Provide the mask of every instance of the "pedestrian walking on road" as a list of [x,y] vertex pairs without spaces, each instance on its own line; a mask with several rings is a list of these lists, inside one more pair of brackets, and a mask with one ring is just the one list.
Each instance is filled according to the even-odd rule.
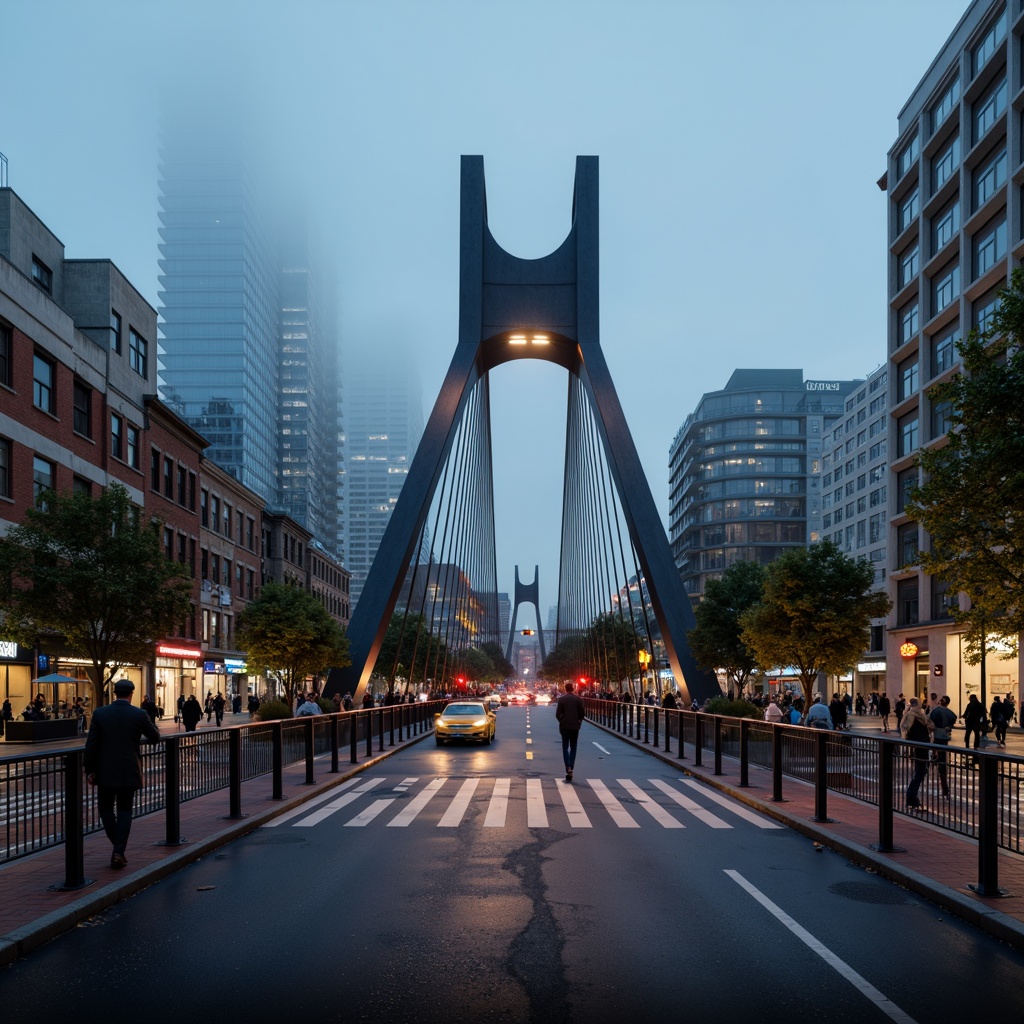
[[[917,697],[912,697],[909,701],[909,705],[902,717],[900,731],[903,738],[913,741],[926,743],[932,742],[935,726],[920,706]],[[930,755],[926,748],[914,747],[911,752],[915,763],[915,770],[906,792],[906,804],[908,808],[917,808],[921,806],[918,796],[920,786],[927,777]]]
[[[929,714],[933,727],[933,742],[938,745],[948,746],[952,736],[952,729],[956,721],[956,714],[949,709],[950,698],[944,694],[939,700],[937,705]],[[947,773],[947,755],[945,750],[934,752],[933,757],[935,761],[943,795],[947,800],[950,796],[950,792]]]
[[212,702],[217,727],[222,727],[225,710],[226,701],[222,693],[218,692]]
[[160,732],[148,714],[140,708],[133,707],[130,700],[135,685],[129,679],[118,679],[114,685],[115,700],[108,706],[97,708],[93,714],[83,753],[83,762],[88,782],[97,788],[98,813],[105,832],[112,844],[111,867],[119,870],[127,865],[125,851],[131,828],[134,796],[143,783],[140,745],[143,739],[153,743],[161,742]]
[[586,716],[584,702],[574,691],[574,685],[572,681],[565,683],[565,692],[556,703],[556,715],[562,740],[563,759],[566,773],[565,778],[568,783],[572,781],[578,742],[579,733]]
[[998,746],[1005,748],[1006,733],[1009,722],[1009,716],[1003,703],[998,695],[994,697],[989,713],[991,719],[994,732],[995,740]]
[[896,723],[897,731],[902,734],[902,719],[906,711],[907,703],[904,695],[900,692],[894,706],[894,710],[896,717]]
[[973,733],[974,740],[973,749],[979,748],[985,721],[985,710],[975,694],[970,694],[967,705],[964,709],[962,715],[965,727],[964,746],[972,746],[970,739]]
[[181,717],[187,731],[195,731],[197,726],[203,715],[203,709],[196,698],[194,694],[191,694],[182,706]]
[[889,716],[892,710],[891,702],[884,691],[878,699],[877,706],[877,712],[882,721],[883,733],[887,733],[890,731],[889,724]]

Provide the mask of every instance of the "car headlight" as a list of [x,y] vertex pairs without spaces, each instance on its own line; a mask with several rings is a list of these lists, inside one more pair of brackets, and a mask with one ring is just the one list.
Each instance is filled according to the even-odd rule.
[[488,725],[488,721],[485,717],[481,719],[478,719],[473,722],[473,727],[480,727]]

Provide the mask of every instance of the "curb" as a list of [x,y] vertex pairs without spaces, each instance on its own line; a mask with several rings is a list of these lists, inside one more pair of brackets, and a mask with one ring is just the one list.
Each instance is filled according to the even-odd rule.
[[1024,923],[966,894],[942,884],[918,872],[882,857],[876,852],[819,825],[812,820],[789,814],[777,804],[763,802],[747,792],[717,778],[692,769],[673,756],[591,719],[589,723],[643,751],[675,769],[728,795],[732,798],[841,854],[858,866],[869,868],[876,874],[934,903],[943,910],[1019,950],[1024,951]]
[[251,815],[206,838],[191,842],[163,858],[34,921],[0,937],[0,967],[6,966],[21,958],[87,919],[134,895],[232,841],[254,831],[265,823],[356,776],[432,734],[425,731],[421,736],[411,738],[365,762],[335,776],[265,810]]

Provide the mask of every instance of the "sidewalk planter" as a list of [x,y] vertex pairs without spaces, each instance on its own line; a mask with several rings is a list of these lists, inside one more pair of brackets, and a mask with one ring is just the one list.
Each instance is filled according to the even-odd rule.
[[75,719],[56,719],[40,721],[7,721],[5,730],[6,738],[9,742],[40,742],[77,737],[79,733],[79,721]]

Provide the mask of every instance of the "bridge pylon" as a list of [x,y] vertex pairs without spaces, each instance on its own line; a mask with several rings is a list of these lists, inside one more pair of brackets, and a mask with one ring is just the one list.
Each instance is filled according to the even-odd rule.
[[515,565],[515,576],[514,603],[505,655],[506,661],[511,661],[513,642],[516,630],[518,610],[521,604],[532,604],[535,610],[541,659],[541,665],[547,658],[539,602],[539,566],[535,566],[534,581],[530,584],[525,584],[520,581],[519,574],[519,566]]

